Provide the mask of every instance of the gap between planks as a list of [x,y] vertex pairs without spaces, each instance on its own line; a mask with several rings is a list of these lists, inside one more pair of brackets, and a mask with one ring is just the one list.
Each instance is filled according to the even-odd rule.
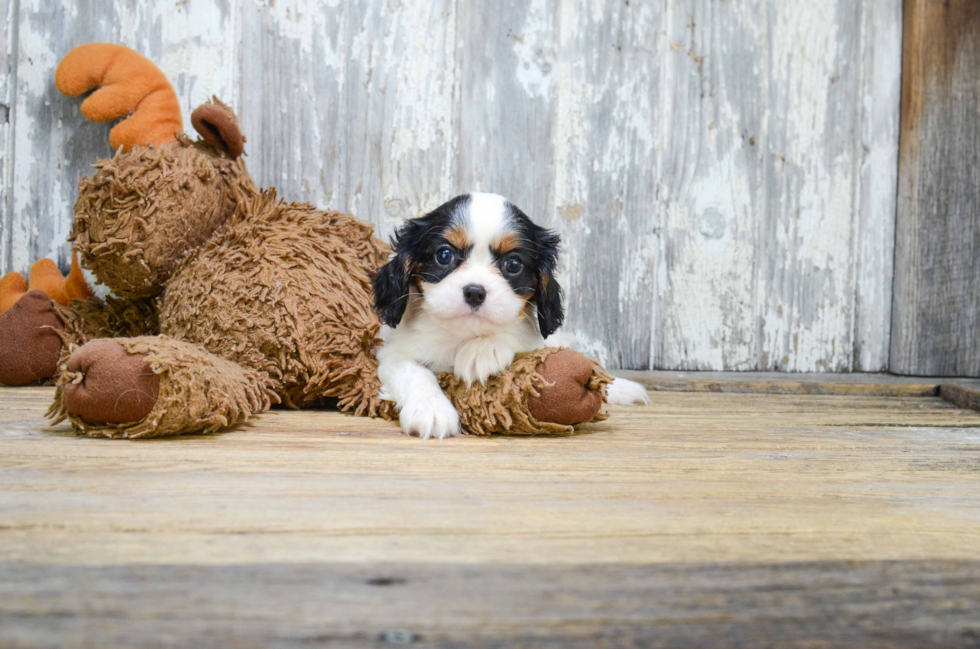
[[827,373],[726,372],[640,371],[617,370],[613,374],[639,382],[649,390],[661,392],[710,392],[760,394],[904,397],[926,397],[939,396],[957,406],[980,411],[980,379],[951,379],[932,377],[910,377],[881,373],[855,373],[851,374]]

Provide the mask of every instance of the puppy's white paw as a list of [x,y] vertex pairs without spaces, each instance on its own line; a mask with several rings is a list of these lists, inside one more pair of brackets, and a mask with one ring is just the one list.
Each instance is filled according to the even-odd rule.
[[650,401],[649,396],[646,390],[641,384],[622,378],[617,378],[608,386],[607,393],[607,403],[615,405],[649,405]]
[[477,338],[468,342],[461,346],[455,357],[454,371],[455,375],[469,386],[476,382],[482,383],[491,377],[497,375],[510,366],[513,361],[515,353],[513,348],[502,342],[490,339]]
[[432,437],[442,439],[460,434],[460,416],[449,400],[442,393],[430,397],[413,398],[402,407],[399,413],[399,420],[403,433],[410,435],[417,435],[422,439],[428,439]]

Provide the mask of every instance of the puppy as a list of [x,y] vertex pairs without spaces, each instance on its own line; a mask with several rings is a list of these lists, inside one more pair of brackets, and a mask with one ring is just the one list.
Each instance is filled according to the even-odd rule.
[[[562,290],[554,277],[559,251],[559,236],[537,225],[504,198],[496,194],[474,193],[456,197],[425,216],[404,223],[393,240],[393,256],[374,278],[374,303],[383,322],[390,327],[385,345],[378,351],[379,375],[386,397],[396,403],[403,432],[424,438],[453,436],[460,432],[460,417],[437,383],[437,374],[450,370],[467,383],[483,382],[511,366],[515,353],[544,348],[546,339],[560,327],[564,318]],[[623,404],[647,402],[646,390],[636,383],[617,378],[609,388],[608,402]]]

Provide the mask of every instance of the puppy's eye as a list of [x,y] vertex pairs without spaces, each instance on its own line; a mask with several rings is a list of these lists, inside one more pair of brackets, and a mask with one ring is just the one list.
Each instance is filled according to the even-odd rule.
[[453,262],[455,256],[452,248],[448,246],[442,246],[435,254],[435,259],[438,264],[442,266],[447,266]]
[[519,258],[515,257],[509,257],[504,263],[504,269],[506,273],[513,275],[520,273],[523,269],[523,262]]

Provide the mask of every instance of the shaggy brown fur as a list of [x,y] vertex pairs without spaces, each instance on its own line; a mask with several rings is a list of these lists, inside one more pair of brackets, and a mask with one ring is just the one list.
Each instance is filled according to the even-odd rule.
[[[575,423],[604,420],[608,416],[600,411],[608,385],[613,379],[598,366],[572,350],[541,349],[536,351],[518,354],[507,372],[492,378],[484,384],[477,384],[469,387],[452,373],[446,373],[439,376],[440,385],[460,413],[462,426],[468,432],[478,435],[502,434],[521,435],[566,435],[574,432],[573,425],[540,420],[534,414],[543,414],[553,409],[566,416],[573,412],[570,420]],[[546,373],[546,365],[551,358],[560,362],[570,356],[585,364],[585,372],[570,381],[562,381],[566,377],[557,372]],[[550,395],[548,389],[568,386],[578,393],[589,393],[598,396],[594,403],[584,404],[584,409],[575,403],[570,403],[554,389]],[[542,407],[535,409],[530,403],[537,400]]]
[[[266,411],[277,399],[272,382],[266,375],[212,355],[198,346],[164,336],[152,337],[116,338],[111,341],[122,346],[129,355],[141,355],[148,368],[159,378],[158,396],[152,409],[138,421],[109,424],[88,422],[69,408],[64,394],[77,382],[105,380],[127,369],[114,364],[101,368],[95,366],[72,371],[69,364],[59,378],[54,401],[48,413],[49,417],[57,421],[69,419],[78,433],[92,436],[118,438],[138,438],[167,436],[190,432],[211,432],[248,419],[250,415]],[[93,376],[97,371],[103,372],[105,377]],[[92,345],[110,341],[95,341]]]
[[[215,356],[262,375],[278,400],[296,408],[334,398],[340,408],[359,414],[391,416],[389,403],[380,400],[374,351],[381,342],[377,335],[381,326],[370,305],[371,271],[386,262],[389,248],[372,235],[373,227],[345,214],[320,211],[307,204],[281,202],[273,190],[258,190],[240,159],[233,161],[211,146],[181,138],[176,145],[155,149],[137,147],[98,164],[95,176],[80,183],[73,234],[84,264],[124,299],[88,300],[59,310],[69,348],[106,335],[127,336],[158,333],[200,346]],[[216,419],[186,418],[157,419],[158,435],[213,429],[216,421],[236,421],[218,413]],[[255,414],[268,408],[269,400],[250,400],[236,412]],[[82,430],[89,435],[133,435],[86,425]],[[62,405],[55,405],[54,416],[70,414]],[[201,361],[203,375],[214,364]],[[59,379],[59,387],[71,380],[67,374]],[[143,426],[137,435],[150,435]],[[164,387],[161,400],[171,393]]]

